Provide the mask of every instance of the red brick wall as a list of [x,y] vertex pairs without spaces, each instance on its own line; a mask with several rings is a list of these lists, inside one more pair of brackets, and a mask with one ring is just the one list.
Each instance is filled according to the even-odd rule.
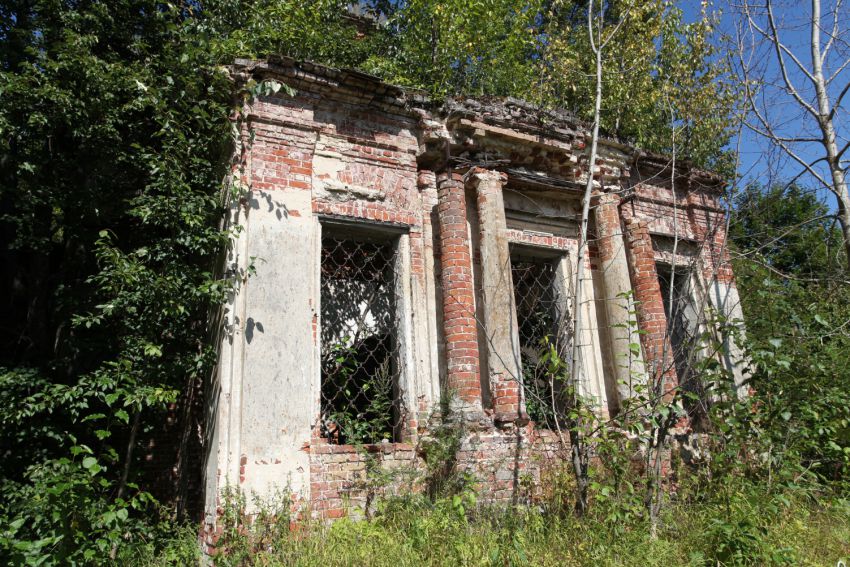
[[[435,292],[438,312],[426,314],[438,328],[439,357],[447,388],[473,409],[482,410],[481,368],[474,280],[465,186],[459,174],[434,174],[425,167],[443,170],[446,164],[418,164],[428,127],[417,113],[364,88],[355,92],[333,82],[321,85],[304,82],[295,97],[279,96],[263,98],[253,104],[247,126],[254,133],[246,161],[252,198],[260,207],[279,190],[311,191],[310,210],[286,211],[293,216],[327,215],[403,225],[409,230],[411,276],[426,290],[426,276],[432,268],[437,279]],[[647,363],[661,369],[671,388],[676,382],[671,348],[666,341],[666,325],[650,233],[672,234],[670,220],[676,215],[679,233],[692,240],[709,244],[700,250],[706,272],[731,280],[728,256],[723,250],[722,214],[717,210],[715,194],[700,190],[678,199],[675,214],[670,189],[647,184],[637,185],[631,198],[609,208],[599,222],[618,223],[625,217],[628,255],[639,320]],[[309,458],[309,502],[304,503],[316,518],[335,519],[365,505],[368,492],[367,464],[374,461],[385,467],[423,471],[419,442],[426,431],[425,415],[432,409],[419,400],[407,400],[419,413],[411,418],[405,443],[390,443],[360,448],[330,444],[316,435],[303,443]],[[457,467],[475,474],[479,493],[487,499],[521,502],[532,497],[541,472],[560,447],[550,432],[535,431],[534,426],[498,428],[481,412],[481,419],[467,430],[457,458]],[[567,179],[581,177],[584,136],[543,146],[540,138],[526,137],[502,143],[515,168],[523,166]],[[507,234],[509,241],[576,252],[576,238],[512,229]],[[620,171],[611,156],[599,161],[605,176],[628,178],[630,171]],[[587,261],[611,256],[605,240],[593,243]],[[495,399],[518,400],[518,391],[496,388]],[[337,171],[316,167],[330,156],[340,162]],[[422,488],[392,484],[384,490]],[[292,400],[297,404],[316,400]]]
[[[425,491],[428,478],[421,446],[388,443],[357,448],[350,446],[331,445],[318,440],[310,446],[311,501],[307,505],[307,512],[316,519],[334,519],[346,516],[362,517],[367,507],[371,487],[372,496]],[[472,487],[484,501],[526,504],[532,501],[539,492],[541,475],[545,470],[562,462],[557,438],[551,431],[538,432],[529,426],[508,431],[495,429],[468,432],[457,453],[455,474],[469,473],[474,479]],[[373,466],[382,468],[379,476],[368,472],[370,458]]]
[[[382,496],[411,487],[408,483],[412,473],[420,469],[422,464],[417,457],[413,445],[398,443],[389,443],[356,448],[349,445],[334,445],[318,440],[310,446],[310,483],[311,499],[307,511],[316,519],[335,519],[352,514],[364,513],[369,502],[370,492]],[[383,472],[378,476],[369,472],[369,460],[374,468],[380,467]],[[396,471],[395,476],[388,471]]]
[[664,377],[665,392],[676,386],[677,381],[672,349],[667,333],[667,323],[660,286],[656,269],[655,256],[646,221],[630,218],[625,221],[626,231],[626,244],[633,289],[636,302],[638,324],[640,329],[645,332],[641,336],[645,362],[648,368],[651,380],[657,380]]
[[478,329],[475,317],[475,295],[470,248],[470,236],[468,231],[465,189],[459,175],[440,174],[437,179],[438,187],[438,212],[444,330],[448,388],[466,404],[481,408],[481,399],[478,336]]
[[[635,298],[639,302],[637,306],[639,327],[643,330],[642,343],[646,360],[655,377],[664,374],[667,391],[678,383],[670,342],[667,336],[667,323],[656,268],[656,261],[673,259],[653,247],[653,238],[666,238],[669,242],[677,236],[680,244],[675,262],[679,265],[695,265],[700,268],[703,281],[709,282],[716,278],[722,282],[731,282],[732,274],[725,239],[725,215],[721,209],[719,191],[717,185],[700,185],[687,178],[677,179],[675,196],[669,184],[670,180],[654,175],[657,185],[646,182],[637,184],[633,189],[633,194],[620,204],[620,215],[624,220],[629,264]],[[645,174],[644,178],[654,176]]]

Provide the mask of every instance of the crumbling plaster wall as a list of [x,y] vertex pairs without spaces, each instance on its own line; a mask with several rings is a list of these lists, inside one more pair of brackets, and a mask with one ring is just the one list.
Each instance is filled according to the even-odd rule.
[[[630,270],[635,297],[640,303],[637,313],[641,329],[644,355],[651,361],[651,373],[664,373],[669,377],[668,385],[672,387],[678,382],[668,354],[673,351],[667,336],[667,324],[656,267],[658,263],[689,268],[695,283],[695,301],[703,323],[715,317],[727,318],[727,323],[738,326],[738,332],[743,333],[743,317],[726,240],[726,216],[720,197],[721,182],[715,176],[683,167],[675,172],[675,193],[672,186],[674,182],[669,160],[660,156],[646,156],[634,163],[629,190],[619,209],[626,236]],[[717,353],[721,360],[734,375],[741,396],[744,392],[744,357],[733,333],[725,332],[719,338],[724,347]]]
[[[653,256],[650,233],[670,234],[670,190],[651,181],[635,182],[643,174],[638,153],[617,141],[603,140],[593,172],[596,184],[589,254],[577,259],[577,231],[581,196],[588,171],[587,128],[565,113],[540,111],[518,101],[458,101],[436,108],[421,97],[358,73],[285,60],[270,62],[239,61],[234,72],[238,80],[271,78],[292,85],[298,94],[260,97],[244,109],[241,182],[249,191],[232,209],[232,221],[242,227],[228,262],[233,270],[245,272],[253,262],[257,273],[244,279],[229,306],[217,380],[208,390],[209,419],[214,429],[206,467],[207,525],[213,530],[221,491],[228,485],[263,498],[290,489],[315,517],[331,519],[344,515],[365,498],[361,483],[366,467],[365,457],[349,446],[332,444],[320,436],[319,260],[324,219],[397,229],[403,263],[404,316],[399,330],[404,360],[400,387],[408,411],[400,440],[367,449],[393,467],[421,468],[418,444],[445,395],[456,397],[465,434],[457,462],[478,477],[480,491],[487,498],[518,501],[528,497],[527,487],[539,481],[541,465],[558,449],[553,435],[528,422],[518,377],[519,357],[504,267],[510,245],[533,246],[564,254],[559,270],[564,288],[570,289],[578,260],[590,266],[584,295],[586,328],[580,336],[586,393],[596,398],[601,412],[614,411],[624,395],[622,361],[629,358],[627,377],[639,376],[651,362],[659,339],[658,282],[650,282]],[[714,250],[726,237],[708,229],[724,219],[717,205],[717,180],[691,173],[707,182],[706,189],[683,193],[676,230],[687,241],[712,240],[712,249],[700,255],[715,305],[728,309],[735,293],[727,256]],[[628,350],[638,331],[628,324],[637,298],[640,327],[650,331],[637,358]]]

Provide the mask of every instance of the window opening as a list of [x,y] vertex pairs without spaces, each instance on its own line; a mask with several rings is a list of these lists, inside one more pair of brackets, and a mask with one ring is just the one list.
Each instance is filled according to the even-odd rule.
[[[515,250],[511,256],[511,271],[515,300],[523,382],[527,413],[541,427],[555,429],[555,408],[561,405],[559,388],[547,371],[547,365],[540,359],[545,350],[547,343],[554,346],[561,357],[565,356],[567,351],[562,340],[564,336],[563,298],[556,283],[558,259],[525,256]],[[553,405],[553,385],[555,392]]]
[[341,444],[375,443],[397,440],[403,418],[398,386],[400,369],[397,311],[399,304],[398,239],[359,237],[326,230],[322,238],[321,267],[321,391],[322,433],[330,442]]
[[[694,396],[685,396],[685,406],[692,418],[696,417],[697,409],[695,399],[703,399],[700,386],[695,379],[694,367],[697,360],[699,322],[690,270],[677,268],[674,273],[672,266],[664,264],[656,265],[667,323],[667,331],[673,353],[673,358],[680,386],[687,392],[698,394]],[[671,294],[673,300],[671,309]]]

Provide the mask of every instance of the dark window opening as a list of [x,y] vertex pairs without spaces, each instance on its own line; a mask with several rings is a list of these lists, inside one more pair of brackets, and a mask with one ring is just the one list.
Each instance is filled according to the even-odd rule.
[[355,237],[326,230],[322,239],[321,268],[321,395],[322,435],[334,444],[367,444],[398,440],[403,416],[398,386],[400,366],[397,314],[398,304],[398,264],[397,239]]
[[667,331],[673,353],[673,360],[680,385],[682,389],[685,408],[688,412],[694,425],[698,425],[706,413],[703,404],[705,400],[705,392],[694,368],[699,360],[699,314],[697,308],[690,269],[682,268],[674,268],[665,264],[656,264],[667,323]]
[[558,259],[529,256],[515,250],[511,253],[511,270],[517,319],[523,385],[527,413],[540,427],[554,429],[556,408],[562,407],[562,384],[555,384],[557,378],[550,375],[547,364],[541,358],[551,344],[561,357],[565,358],[567,350],[562,339],[565,335],[564,322],[563,298],[556,281]]

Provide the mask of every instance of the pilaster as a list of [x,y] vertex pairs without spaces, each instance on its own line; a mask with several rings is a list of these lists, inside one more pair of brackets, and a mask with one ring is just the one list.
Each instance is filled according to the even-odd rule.
[[524,422],[528,420],[521,394],[521,370],[519,346],[515,327],[513,287],[511,279],[510,255],[502,190],[506,178],[502,173],[479,169],[472,172],[468,184],[475,191],[479,225],[479,238],[481,262],[481,283],[483,295],[483,325],[486,338],[488,376],[493,395],[493,404],[496,422]]

